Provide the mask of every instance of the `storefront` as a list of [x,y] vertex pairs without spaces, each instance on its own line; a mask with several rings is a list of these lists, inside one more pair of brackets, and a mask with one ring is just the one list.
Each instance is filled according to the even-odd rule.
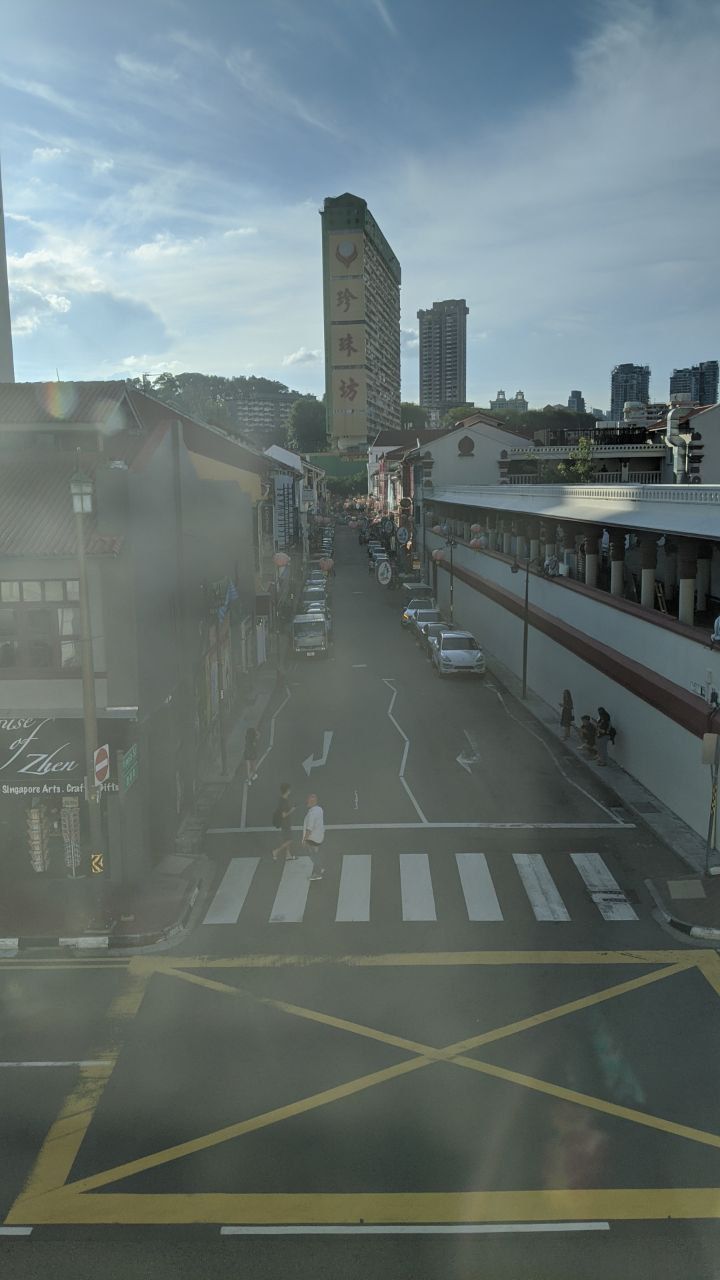
[[[88,873],[87,842],[88,807],[85,798],[84,728],[82,719],[21,716],[0,718],[0,879],[14,879],[41,874],[56,878]],[[98,744],[108,746],[108,773],[101,787],[100,809],[103,838],[102,860],[93,868],[97,874],[109,874],[113,853],[107,807],[119,796],[118,765],[120,754],[132,745],[134,724],[125,720],[101,720],[98,724]]]

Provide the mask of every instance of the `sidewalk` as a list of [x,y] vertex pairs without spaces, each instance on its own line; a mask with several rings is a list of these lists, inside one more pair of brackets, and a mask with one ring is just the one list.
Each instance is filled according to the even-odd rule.
[[[618,798],[620,808],[630,811],[652,830],[653,834],[681,858],[693,874],[676,879],[646,879],[646,886],[667,924],[695,938],[720,941],[720,860],[717,853],[711,856],[710,876],[705,876],[705,841],[636,779],[613,761],[611,755],[608,766],[599,778]],[[574,754],[592,771],[594,767],[581,753],[575,741],[563,739],[557,711],[530,690],[524,704],[521,698],[521,681],[493,655],[490,668],[498,681],[542,726],[544,730]]]
[[89,877],[55,880],[42,877],[2,886],[0,890],[0,955],[8,957],[26,949],[66,947],[75,950],[105,951],[117,948],[144,948],[170,939],[182,930],[213,871],[205,858],[170,855],[161,860],[145,879],[131,885],[119,885]]

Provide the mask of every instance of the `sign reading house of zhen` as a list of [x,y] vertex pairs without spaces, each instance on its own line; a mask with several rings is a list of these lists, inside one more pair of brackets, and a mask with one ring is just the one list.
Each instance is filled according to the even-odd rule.
[[[49,797],[61,795],[83,795],[85,778],[83,721],[75,720],[19,716],[0,718],[0,796],[30,796]],[[118,785],[111,774],[101,787],[106,791],[118,791]]]

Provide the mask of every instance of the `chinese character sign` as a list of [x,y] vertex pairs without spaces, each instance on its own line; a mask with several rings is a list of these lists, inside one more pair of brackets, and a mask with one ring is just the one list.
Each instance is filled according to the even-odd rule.
[[332,366],[342,365],[351,366],[366,364],[366,339],[365,326],[361,324],[333,324],[331,330],[332,352]]
[[366,374],[364,369],[332,369],[332,403],[334,415],[340,414],[344,416],[351,412],[365,411],[367,405]]
[[365,319],[365,289],[363,280],[342,281],[330,280],[329,285],[329,312],[330,318],[333,323],[339,322],[345,325]]
[[329,275],[334,278],[340,278],[352,276],[362,276],[364,268],[364,246],[362,233],[356,232],[342,232],[333,234],[328,237],[329,265]]

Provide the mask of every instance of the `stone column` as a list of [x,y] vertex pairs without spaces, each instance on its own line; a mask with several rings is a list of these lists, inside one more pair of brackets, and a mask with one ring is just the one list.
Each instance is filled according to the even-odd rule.
[[678,602],[678,620],[690,626],[694,625],[695,590],[697,569],[697,543],[690,539],[683,539],[680,544],[678,554],[678,577],[679,581]]
[[596,587],[598,570],[600,530],[595,526],[588,526],[585,531],[585,586]]
[[625,531],[620,529],[612,528],[610,534],[611,567],[610,586],[611,595],[624,596]]
[[516,554],[519,559],[526,559],[530,557],[528,534],[528,529],[527,522],[521,521],[516,521]]
[[707,611],[708,604],[708,595],[710,587],[710,581],[712,550],[712,543],[700,541],[698,548],[696,578],[696,608],[699,614]]
[[640,602],[643,607],[650,610],[655,609],[655,577],[657,558],[657,542],[656,535],[650,534],[642,536],[641,545],[641,595]]
[[557,529],[555,524],[546,523],[543,528],[544,546],[544,555],[546,559],[556,555],[556,547]]
[[502,524],[502,550],[504,554],[508,555],[512,554],[512,541],[511,524],[508,519],[503,519]]

